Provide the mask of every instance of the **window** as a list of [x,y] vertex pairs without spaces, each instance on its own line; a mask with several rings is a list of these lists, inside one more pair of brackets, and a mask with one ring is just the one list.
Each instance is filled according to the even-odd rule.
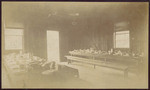
[[114,35],[114,48],[129,48],[129,40],[130,42],[129,35],[129,31],[117,31],[119,32],[115,32]]
[[5,29],[5,50],[18,50],[23,49],[23,29]]

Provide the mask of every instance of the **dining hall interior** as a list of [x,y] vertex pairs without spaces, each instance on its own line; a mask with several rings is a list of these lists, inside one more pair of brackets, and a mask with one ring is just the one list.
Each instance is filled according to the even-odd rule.
[[148,88],[148,18],[149,14],[148,9],[148,2],[14,2],[2,1],[2,18],[1,41],[2,47],[1,68],[2,84],[2,88],[71,88],[99,88],[103,89],[110,88]]

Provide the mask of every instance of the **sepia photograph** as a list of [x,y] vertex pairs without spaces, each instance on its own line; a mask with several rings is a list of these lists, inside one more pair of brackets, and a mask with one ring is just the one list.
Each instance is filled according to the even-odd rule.
[[2,1],[1,6],[1,50],[1,83],[2,89],[148,89],[148,56],[149,16],[149,2],[63,2],[29,1]]

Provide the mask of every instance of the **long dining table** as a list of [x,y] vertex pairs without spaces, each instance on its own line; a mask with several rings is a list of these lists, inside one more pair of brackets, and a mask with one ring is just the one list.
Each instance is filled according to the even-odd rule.
[[134,68],[135,70],[136,68],[136,72],[139,73],[140,71],[140,66],[142,62],[143,58],[142,60],[142,57],[139,57],[125,56],[112,55],[106,54],[98,54],[84,53],[70,52],[70,55],[64,56],[67,58],[68,62],[68,64],[72,63],[73,62],[77,62],[89,64],[94,65],[94,69],[97,65],[98,66],[114,69],[121,70],[124,72],[124,77],[127,77],[128,76],[128,72],[129,70]]

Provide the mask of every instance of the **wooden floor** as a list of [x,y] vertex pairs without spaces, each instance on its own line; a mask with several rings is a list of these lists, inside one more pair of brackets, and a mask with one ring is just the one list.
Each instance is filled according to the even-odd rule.
[[[17,87],[20,88],[102,88],[100,89],[105,88],[146,88],[147,86],[146,80],[143,78],[139,76],[139,77],[133,73],[129,73],[129,76],[126,80],[123,76],[123,72],[116,70],[111,69],[102,67],[96,67],[96,69],[94,69],[92,65],[90,65],[79,63],[75,63],[75,62],[71,64],[67,64],[67,62],[64,62],[59,64],[67,65],[67,66],[75,68],[79,70],[79,79],[73,79],[65,80],[65,78],[63,82],[56,82],[49,80],[44,81],[36,80],[36,82],[32,80],[33,82],[30,81],[30,83],[24,87]],[[2,70],[2,88],[18,88],[12,86],[10,81],[11,81],[8,76],[7,73],[3,67]],[[60,79],[58,78],[57,78],[58,80]]]
[[77,69],[79,70],[79,74],[81,79],[91,83],[92,88],[144,88],[148,87],[147,81],[146,77],[142,74],[138,76],[135,73],[129,72],[129,74],[128,78],[124,78],[124,74],[123,71],[116,70],[108,68],[102,67],[97,66],[94,70],[94,68],[93,65],[90,65],[82,63],[77,63],[75,62],[71,64],[63,63],[61,63]]

